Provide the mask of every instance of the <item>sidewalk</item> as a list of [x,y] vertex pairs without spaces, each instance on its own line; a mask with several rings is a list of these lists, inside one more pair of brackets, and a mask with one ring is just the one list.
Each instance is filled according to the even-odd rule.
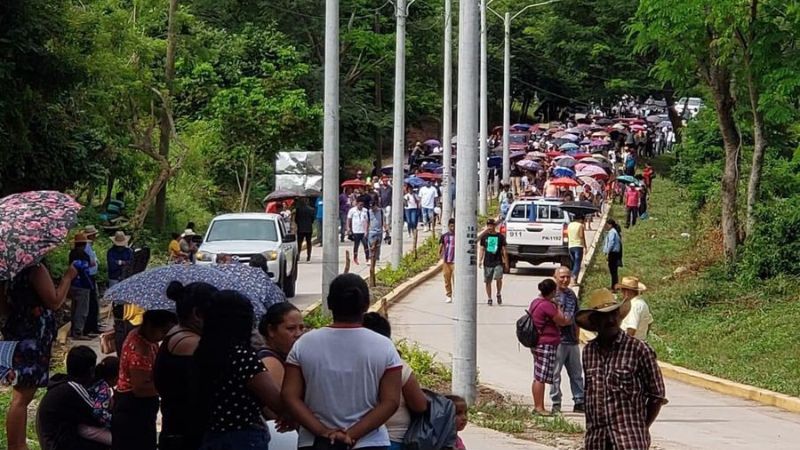
[[[800,415],[791,413],[745,400],[726,396],[666,379],[667,395],[670,402],[662,411],[652,430],[654,447],[664,449],[742,449],[767,448],[771,450],[794,449],[798,448],[795,436],[800,435]],[[531,266],[520,264],[519,269],[504,277],[504,305],[488,307],[485,302],[482,281],[479,276],[478,315],[478,364],[480,381],[526,404],[532,403],[530,388],[533,364],[529,351],[518,345],[514,330],[515,323],[536,293],[536,286],[543,278],[552,276],[554,265]],[[449,365],[454,345],[455,308],[453,304],[444,304],[443,282],[439,276],[422,284],[389,310],[395,336],[417,342],[425,349],[437,354],[438,359]],[[569,418],[582,422],[584,417],[573,413],[568,378],[565,371],[562,375],[563,409]],[[498,448],[492,440],[492,445],[485,447],[469,446],[473,448]],[[549,394],[545,404],[550,405]]]

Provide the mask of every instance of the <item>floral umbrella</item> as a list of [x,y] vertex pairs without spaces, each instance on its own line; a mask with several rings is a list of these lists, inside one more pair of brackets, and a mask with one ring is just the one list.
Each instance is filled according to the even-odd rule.
[[10,195],[0,199],[0,280],[11,279],[21,271],[64,242],[70,229],[77,224],[78,212],[83,207],[69,195],[55,191],[32,191]]
[[285,293],[272,281],[264,270],[247,264],[235,263],[230,264],[220,264],[212,266],[218,270],[234,276],[239,280],[240,286],[237,290],[254,293],[264,291],[265,293],[261,303],[253,302],[254,311],[259,318],[274,304],[286,301]]

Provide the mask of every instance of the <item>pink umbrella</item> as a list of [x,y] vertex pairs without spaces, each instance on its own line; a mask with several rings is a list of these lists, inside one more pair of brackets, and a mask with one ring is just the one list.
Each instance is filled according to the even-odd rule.
[[605,170],[600,167],[586,164],[582,164],[584,166],[577,170],[577,176],[589,176],[591,177],[598,174],[606,174]]
[[602,192],[602,188],[599,182],[594,179],[591,177],[587,176],[583,176],[578,179],[586,185],[589,185],[593,190],[595,192]]
[[608,142],[601,140],[593,140],[590,144],[591,147],[600,147],[604,146],[609,145],[609,142]]

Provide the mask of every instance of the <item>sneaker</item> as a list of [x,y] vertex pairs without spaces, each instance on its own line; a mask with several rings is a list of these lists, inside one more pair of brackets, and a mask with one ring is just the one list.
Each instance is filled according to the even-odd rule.
[[557,414],[561,412],[561,405],[559,404],[553,404],[551,409],[551,413],[553,414]]
[[446,296],[445,301],[445,303],[452,303],[452,297],[450,296]]
[[491,306],[493,305],[493,302],[491,298],[490,297],[487,301],[488,305]]
[[585,413],[585,404],[583,403],[578,403],[574,405],[573,412],[578,413]]
[[502,299],[501,295],[497,295],[497,303],[498,305],[502,305]]

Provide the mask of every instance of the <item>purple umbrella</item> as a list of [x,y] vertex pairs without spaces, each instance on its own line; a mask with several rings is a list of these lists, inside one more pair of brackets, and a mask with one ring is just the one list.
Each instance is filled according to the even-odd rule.
[[609,145],[609,143],[605,141],[599,140],[593,140],[589,145],[593,147],[600,147],[604,146]]
[[526,170],[533,171],[537,171],[541,169],[541,165],[536,162],[532,160],[529,160],[526,159],[519,161],[515,164],[519,167]]
[[561,136],[560,135],[560,139],[565,139],[572,142],[580,140],[579,136],[572,134],[565,134]]
[[512,159],[524,157],[526,154],[526,152],[521,150],[517,151],[512,151],[509,156],[511,160]]
[[424,142],[425,145],[432,147],[439,147],[442,145],[441,144],[438,140],[434,139],[429,139]]
[[69,230],[77,224],[78,213],[82,206],[67,194],[55,191],[31,191],[11,195],[0,199],[0,280],[11,279],[25,268],[35,263],[43,256],[61,244],[66,240]]

